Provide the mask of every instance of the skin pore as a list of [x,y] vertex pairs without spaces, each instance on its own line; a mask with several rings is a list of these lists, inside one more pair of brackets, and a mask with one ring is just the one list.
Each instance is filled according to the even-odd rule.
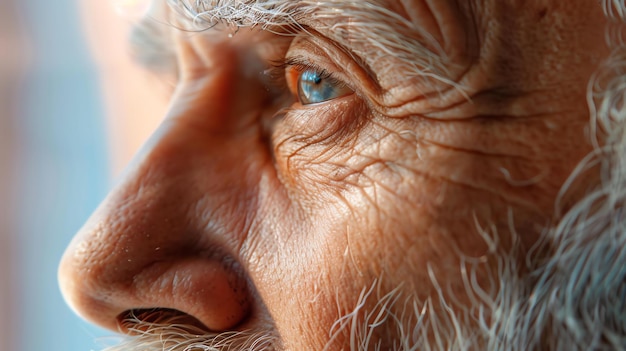
[[[609,3],[499,0],[469,1],[390,0],[338,1],[172,1],[156,4],[164,14],[160,40],[174,55],[176,86],[166,118],[125,172],[121,180],[73,240],[60,266],[60,283],[68,303],[84,318],[110,329],[128,331],[138,336],[114,349],[177,350],[267,349],[290,350],[554,350],[617,349],[625,340],[618,291],[624,292],[621,249],[623,225],[611,215],[622,203],[620,150],[624,132],[604,104],[615,68],[602,75],[603,63],[617,48],[604,41]],[[602,284],[589,284],[593,272],[606,272]],[[599,129],[589,128],[591,101],[599,107],[591,110]],[[323,83],[324,91],[304,98],[304,89],[317,89]],[[605,201],[607,184],[612,185],[612,201]],[[605,165],[616,172],[600,173]]]

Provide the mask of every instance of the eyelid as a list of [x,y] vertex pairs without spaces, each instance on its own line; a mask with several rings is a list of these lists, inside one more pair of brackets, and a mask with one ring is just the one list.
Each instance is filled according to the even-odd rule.
[[[344,55],[340,48],[335,47],[330,43],[315,43],[323,39],[308,36],[296,36],[291,42],[284,55],[278,59],[270,62],[270,66],[265,75],[269,83],[267,88],[277,92],[282,90],[283,96],[294,103],[299,102],[299,78],[305,71],[313,71],[328,83],[349,91],[358,96],[363,96],[365,92],[361,83],[368,87],[367,82],[362,81],[362,71],[356,62],[351,63],[351,58]],[[343,67],[352,67],[356,70],[345,71]],[[299,104],[290,104],[290,108],[297,108]]]
[[[284,108],[281,114],[283,122],[295,131],[308,138],[313,142],[330,142],[346,135],[342,132],[353,132],[367,113],[365,109],[367,105],[360,97],[362,89],[354,83],[352,77],[354,72],[343,70],[348,58],[344,57],[346,61],[337,61],[331,52],[313,43],[311,37],[297,37],[292,42],[290,47],[280,61],[273,61],[269,74],[273,76],[275,84],[281,83],[283,91],[287,96],[285,87],[289,88],[289,97],[292,103]],[[298,93],[299,79],[305,71],[313,71],[332,85],[336,84],[350,90],[350,94],[334,99],[316,103],[302,104]]]

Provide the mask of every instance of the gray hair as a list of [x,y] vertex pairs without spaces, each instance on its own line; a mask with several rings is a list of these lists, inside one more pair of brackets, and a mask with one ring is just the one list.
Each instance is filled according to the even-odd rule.
[[321,32],[337,43],[352,48],[361,48],[354,51],[359,57],[366,57],[373,61],[382,60],[392,57],[400,61],[407,76],[438,80],[452,86],[458,85],[448,75],[446,54],[441,44],[429,33],[417,24],[386,8],[381,0],[327,0],[321,1],[299,0],[166,0],[181,15],[187,28],[198,30],[214,27],[221,24],[231,28],[235,31],[241,28],[261,27],[263,30],[278,31],[282,34],[293,32],[306,32],[308,27]]

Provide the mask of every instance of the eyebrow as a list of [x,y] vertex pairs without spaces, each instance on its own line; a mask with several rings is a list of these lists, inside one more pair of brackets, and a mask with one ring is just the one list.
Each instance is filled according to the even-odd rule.
[[427,77],[447,80],[446,59],[442,48],[435,38],[417,24],[395,12],[387,9],[387,1],[379,0],[344,1],[338,0],[312,1],[308,0],[167,0],[186,22],[198,30],[210,28],[219,24],[225,24],[236,29],[244,27],[258,27],[264,30],[297,33],[306,32],[309,28],[333,41],[363,60],[372,63],[391,57],[398,60],[407,76]]

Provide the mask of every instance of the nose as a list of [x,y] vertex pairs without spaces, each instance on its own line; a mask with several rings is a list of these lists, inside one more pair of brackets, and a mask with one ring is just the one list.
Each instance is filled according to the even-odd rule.
[[243,53],[229,44],[215,44],[210,53],[218,53],[208,60],[189,41],[182,50],[186,64],[168,116],[129,167],[122,179],[71,242],[60,264],[59,273],[60,287],[67,302],[82,317],[101,326],[115,330],[120,329],[120,319],[134,312],[149,309],[175,310],[192,317],[211,330],[219,331],[231,328],[243,322],[251,310],[252,293],[239,250],[249,230],[248,226],[257,211],[255,197],[263,162],[268,158],[258,122],[264,108],[261,82],[242,68],[250,69],[248,57],[242,64]]

